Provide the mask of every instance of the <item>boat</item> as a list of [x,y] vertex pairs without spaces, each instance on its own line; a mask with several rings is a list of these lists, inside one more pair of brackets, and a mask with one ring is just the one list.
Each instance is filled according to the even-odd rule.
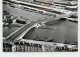
[[68,20],[72,22],[78,23],[78,19],[69,18]]
[[69,21],[78,23],[78,16],[74,15],[72,15],[66,19],[70,20]]
[[65,16],[64,18],[60,18],[59,20],[67,20],[67,18]]

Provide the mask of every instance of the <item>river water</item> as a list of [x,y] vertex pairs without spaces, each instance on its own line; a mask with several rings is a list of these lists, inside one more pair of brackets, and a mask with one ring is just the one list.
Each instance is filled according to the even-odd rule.
[[[31,29],[23,38],[25,39],[29,39],[38,40],[38,39],[44,41],[51,38],[53,41],[54,42],[56,42],[63,43],[65,40],[69,42],[77,42],[78,41],[77,37],[78,31],[77,32],[78,28],[77,24],[78,26],[78,24],[73,22],[67,21],[69,20],[65,20],[63,21],[59,21],[55,23],[53,21],[51,26],[55,29],[49,29],[35,28]],[[50,21],[50,23],[51,23],[51,22]]]

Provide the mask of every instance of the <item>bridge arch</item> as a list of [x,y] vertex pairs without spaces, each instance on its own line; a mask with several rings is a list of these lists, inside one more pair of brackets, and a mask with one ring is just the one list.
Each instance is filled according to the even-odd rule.
[[29,31],[33,28],[36,27],[37,28],[41,26],[38,22],[33,22],[31,23],[27,25],[27,24],[23,26],[14,32],[12,33],[8,36],[6,38],[7,41],[12,41],[10,42],[17,40],[22,39],[23,36]]

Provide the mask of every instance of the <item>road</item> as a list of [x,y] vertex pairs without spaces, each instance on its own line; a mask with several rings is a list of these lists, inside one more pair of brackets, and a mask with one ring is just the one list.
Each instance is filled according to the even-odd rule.
[[31,19],[29,20],[34,21],[41,19],[47,19],[45,18],[49,19],[52,19],[53,17],[54,16],[50,16],[50,17],[46,15],[43,15],[38,13],[30,12],[19,9],[14,8],[4,5],[3,9],[9,12],[10,12],[10,14],[17,16],[21,17],[19,16],[21,16],[27,19]]

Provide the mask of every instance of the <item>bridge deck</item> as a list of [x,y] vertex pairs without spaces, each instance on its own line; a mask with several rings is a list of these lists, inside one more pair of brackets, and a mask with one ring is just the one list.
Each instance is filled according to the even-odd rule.
[[27,24],[19,28],[19,29],[12,33],[8,36],[7,35],[6,40],[11,41],[13,41],[15,39],[25,31],[30,27],[37,23],[35,20],[34,22],[32,22],[29,24]]

